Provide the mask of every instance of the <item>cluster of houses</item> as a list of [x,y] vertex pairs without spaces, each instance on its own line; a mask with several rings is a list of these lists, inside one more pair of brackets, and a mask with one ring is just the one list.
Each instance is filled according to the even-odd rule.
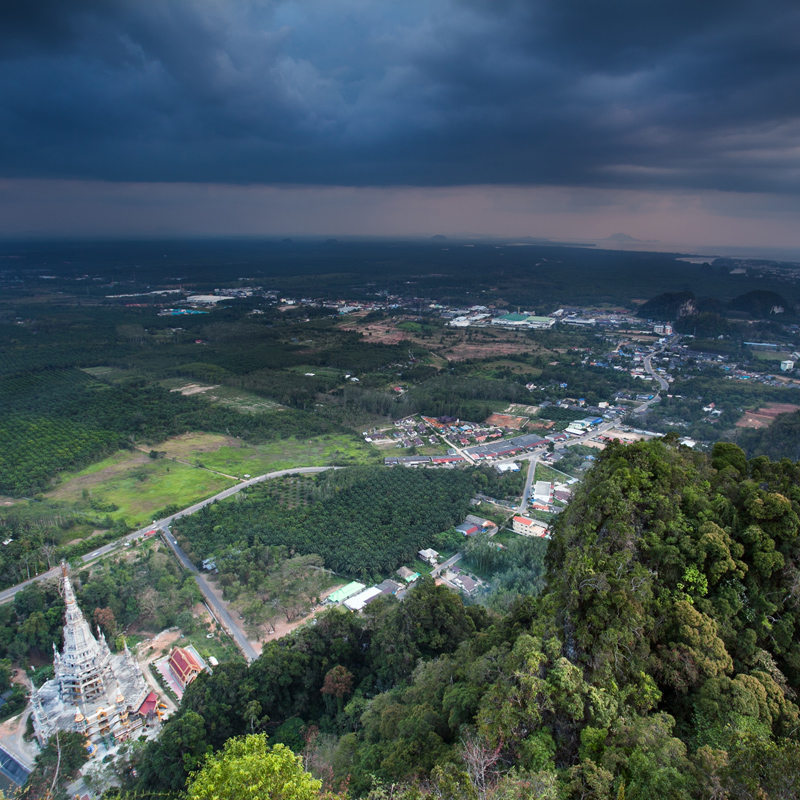
[[436,418],[421,417],[426,423],[456,444],[464,446],[474,443],[480,444],[484,442],[499,438],[506,434],[513,432],[512,429],[484,423],[477,423],[459,420],[458,418],[446,416]]
[[[413,584],[420,578],[420,573],[402,565],[395,573],[395,577],[388,579],[369,587],[359,581],[353,581],[333,592],[325,599],[325,604],[329,606],[341,605],[354,612],[361,611],[380,597],[388,595],[397,595]],[[498,527],[490,520],[473,515],[467,515],[464,522],[454,528],[466,537],[481,533],[492,535],[498,532]],[[480,581],[462,573],[456,567],[447,572],[447,582],[468,594],[472,594],[482,585]],[[431,547],[418,551],[417,555],[420,560],[434,567],[439,564],[440,554]]]
[[437,440],[435,436],[431,434],[428,426],[424,421],[420,422],[412,416],[404,419],[395,421],[394,425],[398,430],[391,435],[392,439],[396,440],[397,446],[401,446],[407,448],[424,446],[426,442],[432,444],[436,444]]
[[597,426],[604,422],[604,417],[598,417],[588,416],[584,418],[570,422],[565,432],[575,436],[582,436]]
[[412,467],[433,465],[431,466],[449,466],[463,463],[467,463],[467,459],[451,450],[447,451],[449,453],[431,456],[404,456],[384,457],[384,466],[408,466]]
[[[464,452],[476,460],[494,460],[500,458],[508,458],[517,454],[534,450],[541,447],[546,447],[550,442],[558,440],[547,437],[543,438],[537,434],[526,434],[508,439],[465,448]],[[557,434],[551,435],[557,437]]]

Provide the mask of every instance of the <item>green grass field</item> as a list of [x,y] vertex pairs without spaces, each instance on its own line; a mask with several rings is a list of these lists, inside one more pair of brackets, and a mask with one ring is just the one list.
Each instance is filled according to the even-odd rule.
[[538,377],[542,372],[543,369],[526,364],[505,359],[498,359],[489,361],[482,362],[475,367],[471,374],[476,377],[487,378],[495,378],[502,370],[507,370],[516,375],[523,375],[533,378]]
[[206,635],[206,629],[198,624],[197,629],[188,635],[183,635],[175,642],[177,646],[184,647],[190,644],[194,646],[201,656],[207,661],[209,656],[214,656],[220,662],[236,658],[242,658],[242,654],[235,642],[224,632],[215,633],[214,638],[208,639]]
[[235,444],[221,446],[215,451],[204,452],[199,458],[205,467],[240,477],[246,473],[254,476],[268,472],[300,466],[322,466],[334,463],[345,464],[356,464],[377,463],[379,459],[376,450],[354,438],[340,435],[330,434],[305,440],[289,439],[257,445],[249,445],[234,439]]
[[793,360],[791,354],[779,351],[753,351],[753,357],[755,360],[768,361],[773,361],[778,362],[784,360]]
[[[135,526],[144,525],[153,518],[152,514],[168,505],[187,506],[233,485],[234,481],[205,470],[165,459],[154,461],[141,452],[122,451],[81,471],[63,474],[57,487],[44,496],[48,499],[59,500],[80,507],[91,500],[118,506],[117,511],[108,512],[112,519],[125,518],[128,523]],[[84,489],[88,494],[88,498],[84,498]]]
[[286,371],[302,374],[311,373],[318,377],[323,377],[337,379],[343,382],[344,376],[348,371],[340,368],[314,365],[294,365],[286,368]]
[[[409,569],[422,575],[430,575],[434,567],[418,558],[415,558],[412,562],[405,564]],[[390,577],[402,583],[402,579],[397,579],[395,575],[391,575]]]
[[109,382],[115,382],[133,377],[141,377],[141,373],[136,370],[109,366],[94,367],[82,368],[81,371],[98,379]]
[[380,459],[375,449],[353,437],[331,434],[305,440],[291,439],[251,446],[239,439],[214,434],[192,433],[167,440],[153,448],[166,455],[154,461],[143,451],[121,451],[80,471],[63,473],[57,486],[45,495],[46,499],[86,508],[91,501],[105,505],[114,504],[118,509],[107,513],[112,519],[125,518],[130,525],[146,525],[156,512],[169,505],[185,507],[229,487],[246,474],[254,476],[278,470],[301,466],[324,466],[332,463],[345,464],[377,463]]
[[539,463],[536,468],[535,477],[535,481],[548,481],[552,483],[562,483],[572,477],[565,471],[559,471]]

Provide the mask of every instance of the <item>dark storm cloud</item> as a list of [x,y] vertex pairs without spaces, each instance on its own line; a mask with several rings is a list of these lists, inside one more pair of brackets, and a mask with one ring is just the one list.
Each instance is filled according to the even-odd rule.
[[403,3],[360,0],[277,2],[209,0],[69,0],[8,0],[0,6],[0,174],[9,177],[69,177],[137,181],[261,182],[368,185],[532,184],[702,188],[794,192],[800,188],[800,39],[800,6],[795,2],[592,0],[407,0]]

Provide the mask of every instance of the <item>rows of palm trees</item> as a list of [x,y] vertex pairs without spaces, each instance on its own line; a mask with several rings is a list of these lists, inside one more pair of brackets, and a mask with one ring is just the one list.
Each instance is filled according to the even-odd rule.
[[[244,501],[228,505],[216,504],[182,523],[181,532],[197,558],[205,558],[237,541],[246,549],[258,545],[284,545],[290,554],[320,554],[326,567],[340,574],[366,580],[390,572],[415,558],[418,550],[431,544],[433,536],[462,522],[475,488],[473,475],[464,472],[442,471],[386,470],[382,468],[362,467],[342,471],[334,476],[317,478],[322,490],[312,493],[307,504],[292,509],[281,504],[268,485],[253,490]],[[356,479],[351,484],[345,474],[349,473]]]

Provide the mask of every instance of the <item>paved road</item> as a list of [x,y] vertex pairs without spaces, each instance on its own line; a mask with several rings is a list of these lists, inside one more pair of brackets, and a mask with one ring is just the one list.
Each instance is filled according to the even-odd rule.
[[[148,531],[170,525],[175,520],[195,513],[211,503],[231,496],[247,488],[270,479],[295,474],[314,474],[338,467],[324,466],[320,467],[302,467],[276,471],[264,474],[239,483],[207,499],[197,503],[175,514],[160,520],[154,520],[152,524],[131,533],[115,541],[94,550],[82,556],[82,560],[87,563],[107,554],[126,544],[138,539],[142,539]],[[12,600],[16,593],[35,582],[58,577],[60,573],[60,567],[56,566],[48,571],[0,592],[0,604]]]
[[455,443],[450,441],[444,434],[438,433],[439,437],[446,446],[453,449],[456,453],[464,458],[468,464],[473,464],[477,463],[475,458]]
[[55,567],[49,570],[21,583],[0,592],[0,604],[7,602],[13,598],[17,592],[36,582],[58,577],[60,574],[60,567]]
[[657,381],[661,391],[666,391],[669,385],[667,381],[663,378],[653,369],[651,361],[653,356],[661,352],[659,349],[645,356],[643,360],[644,362],[645,371],[653,377]]
[[225,629],[234,639],[249,662],[254,661],[259,655],[250,644],[244,632],[211,590],[206,578],[201,574],[182,549],[175,538],[165,525],[161,530],[164,539],[178,559],[183,567],[192,573],[198,585],[208,604],[212,607]]
[[462,559],[462,553],[458,553],[435,567],[431,573],[431,577],[436,578],[444,571]]

